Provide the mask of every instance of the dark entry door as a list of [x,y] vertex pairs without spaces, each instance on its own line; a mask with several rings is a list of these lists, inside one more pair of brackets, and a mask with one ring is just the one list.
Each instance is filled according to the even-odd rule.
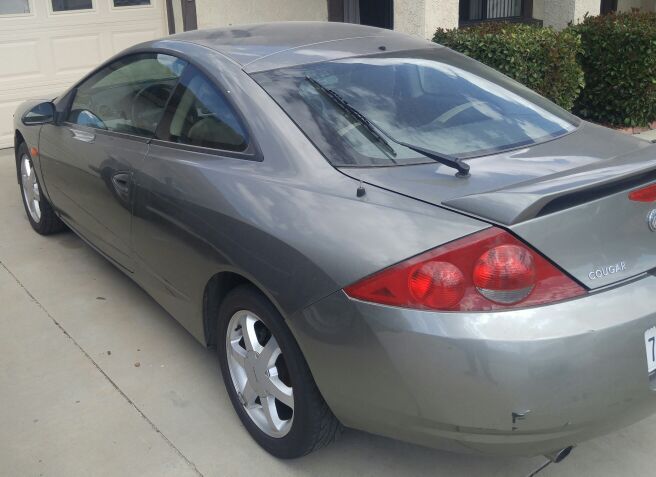
[[182,11],[183,27],[184,31],[194,30],[197,29],[197,20],[196,5],[195,0],[180,0],[182,3]]
[[360,18],[360,24],[390,29],[393,29],[393,0],[359,0]]
[[616,0],[601,0],[601,4],[600,11],[601,14],[606,14],[611,13],[617,11],[618,1]]
[[389,29],[393,29],[393,0],[328,0],[328,11],[329,21],[338,21],[342,22],[355,23]]

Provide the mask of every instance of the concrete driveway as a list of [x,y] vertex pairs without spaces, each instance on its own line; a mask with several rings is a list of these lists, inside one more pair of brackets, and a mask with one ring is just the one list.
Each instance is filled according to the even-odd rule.
[[[455,455],[348,430],[335,445],[297,461],[278,461],[259,449],[242,428],[227,399],[213,350],[206,350],[137,286],[69,231],[46,239],[33,232],[24,214],[14,171],[13,150],[2,150],[0,160],[0,476],[150,475],[155,476],[276,476],[289,475],[381,477],[388,475],[523,476],[543,462],[543,458],[515,459]],[[549,467],[542,476],[654,475],[656,471],[656,417],[578,447],[565,462]]]

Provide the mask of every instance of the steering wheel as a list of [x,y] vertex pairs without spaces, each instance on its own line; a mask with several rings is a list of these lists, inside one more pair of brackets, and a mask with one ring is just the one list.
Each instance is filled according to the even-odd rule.
[[171,86],[160,83],[158,84],[151,84],[144,87],[135,94],[132,104],[130,117],[134,128],[150,131],[154,130],[171,91]]

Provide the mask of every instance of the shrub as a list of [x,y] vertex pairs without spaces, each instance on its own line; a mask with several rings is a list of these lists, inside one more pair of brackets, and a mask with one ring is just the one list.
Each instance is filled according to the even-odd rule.
[[581,24],[569,28],[571,32],[580,34],[583,48],[579,58],[585,73],[586,87],[575,105],[575,111],[580,115],[595,121],[620,126],[644,126],[656,120],[656,13],[624,13],[618,14],[585,18]]
[[568,30],[560,32],[547,28],[530,25],[506,23],[486,23],[466,28],[449,30],[437,29],[433,41],[444,45],[482,62],[520,82],[566,109],[571,110],[584,84],[582,68],[577,61],[577,56],[581,51],[581,40],[577,33]]

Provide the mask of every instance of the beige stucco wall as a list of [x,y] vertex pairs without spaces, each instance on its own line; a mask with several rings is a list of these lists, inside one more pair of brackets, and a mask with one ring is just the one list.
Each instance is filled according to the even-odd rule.
[[172,3],[175,32],[179,33],[184,31],[183,25],[182,10],[181,2],[177,1],[172,2]]
[[436,29],[439,27],[448,28],[455,28],[458,26],[459,12],[459,0],[394,0],[394,29],[401,32],[418,36],[423,38],[432,39]]
[[541,20],[544,20],[544,2],[545,0],[534,0],[533,5],[533,18]]
[[601,4],[600,0],[575,0],[574,22],[577,23],[583,20],[584,16],[587,14],[591,16],[600,15],[600,8]]
[[437,27],[448,28],[457,28],[459,21],[459,0],[425,0],[425,37],[431,40]]
[[199,28],[204,28],[262,22],[296,20],[321,21],[327,21],[327,0],[321,0],[196,0],[197,15]]
[[655,11],[656,7],[656,0],[618,0],[618,11],[631,11],[634,9],[638,9],[641,11]]
[[425,9],[425,0],[396,0],[394,3],[394,29],[401,32],[424,37],[425,29],[424,21],[426,12]]
[[583,19],[586,13],[590,15],[598,15],[600,12],[600,0],[544,0],[543,5],[543,20],[545,26],[551,26],[558,29],[565,28],[569,22],[579,23]]

